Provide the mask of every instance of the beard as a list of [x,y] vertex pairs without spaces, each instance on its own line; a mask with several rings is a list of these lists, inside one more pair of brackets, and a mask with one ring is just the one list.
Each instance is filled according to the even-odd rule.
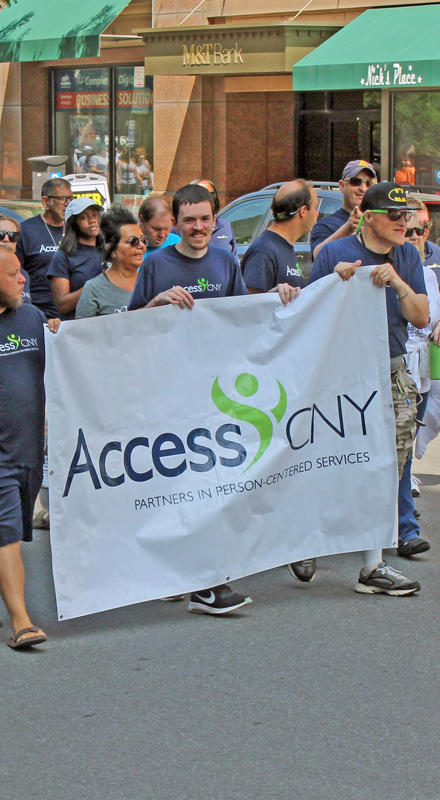
[[0,307],[2,307],[11,310],[18,308],[22,304],[23,300],[22,296],[18,297],[14,297],[4,292],[0,288]]

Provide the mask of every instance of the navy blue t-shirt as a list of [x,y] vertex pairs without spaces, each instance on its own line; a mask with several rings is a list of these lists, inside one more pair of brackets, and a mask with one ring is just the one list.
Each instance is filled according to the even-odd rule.
[[21,267],[21,272],[24,276],[26,280],[26,282],[24,286],[23,287],[22,298],[22,302],[25,303],[31,303],[30,289],[30,279],[28,273],[22,268]]
[[218,217],[212,232],[212,236],[210,242],[210,246],[213,246],[228,250],[237,256],[236,239],[231,225],[229,221],[220,217]]
[[241,266],[246,286],[261,290],[265,292],[269,291],[279,284],[287,282],[292,286],[302,288],[305,283],[301,270],[298,264],[293,245],[277,233],[267,229],[250,245],[242,260]]
[[[47,273],[48,278],[59,277],[69,280],[71,293],[83,288],[86,281],[94,278],[102,272],[103,264],[103,257],[95,245],[87,245],[79,243],[75,254],[70,256],[60,249],[54,254]],[[75,319],[75,310],[60,316],[64,320]]]
[[243,281],[239,265],[235,257],[226,250],[209,246],[206,254],[200,258],[190,258],[180,253],[174,245],[149,255],[141,267],[129,306],[129,311],[144,307],[157,295],[176,286],[184,287],[195,299],[243,295],[248,294]]
[[[341,261],[352,263],[358,260],[362,260],[362,266],[370,266],[387,263],[390,257],[390,253],[382,254],[373,252],[360,242],[356,234],[348,237],[330,242],[321,249],[314,263],[309,280],[311,283],[326,275],[332,274],[336,265]],[[393,266],[398,274],[413,290],[417,294],[427,294],[423,275],[423,269],[420,257],[415,247],[409,243],[394,247]],[[391,359],[406,353],[407,329],[408,323],[402,312],[395,290],[387,285],[386,290],[386,298],[390,355]]]
[[311,232],[310,241],[312,255],[316,246],[324,241],[346,223],[350,217],[350,213],[341,207],[334,213],[324,217],[316,222]]
[[42,310],[47,318],[53,318],[59,316],[55,305],[51,290],[50,282],[47,277],[47,271],[53,255],[57,251],[63,235],[63,226],[46,225],[41,216],[35,216],[23,221],[20,230],[20,238],[16,247],[16,252],[21,264],[30,275],[30,290],[32,303]]
[[40,467],[43,461],[44,439],[44,372],[45,358],[43,325],[46,321],[41,311],[31,304],[23,304],[16,309],[0,312],[0,466],[15,466]]

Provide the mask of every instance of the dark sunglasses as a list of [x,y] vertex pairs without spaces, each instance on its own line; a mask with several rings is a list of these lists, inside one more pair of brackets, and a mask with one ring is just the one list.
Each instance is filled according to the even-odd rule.
[[411,220],[413,213],[412,211],[405,210],[383,209],[372,209],[370,213],[376,213],[387,214],[390,220],[395,222],[399,221],[403,217],[407,223]]
[[144,244],[146,246],[148,242],[148,238],[144,236],[140,237],[133,236],[126,240],[125,239],[125,243],[129,244],[130,246],[134,248],[138,247],[140,243]]
[[424,235],[425,231],[425,227],[421,227],[417,227],[407,228],[405,235],[406,238],[410,238],[415,232],[418,236],[420,236]]
[[374,178],[366,179],[356,177],[352,177],[352,178],[347,179],[351,186],[355,187],[359,187],[363,184],[364,184],[369,188],[373,185],[375,185],[377,181]]
[[14,243],[18,242],[19,238],[19,232],[17,231],[10,231],[0,230],[0,241],[4,241],[6,236],[7,237],[8,237],[10,242]]

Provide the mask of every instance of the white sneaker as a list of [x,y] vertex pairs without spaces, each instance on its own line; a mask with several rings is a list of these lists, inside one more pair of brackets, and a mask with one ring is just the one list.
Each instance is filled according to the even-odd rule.
[[411,488],[412,496],[414,497],[418,497],[421,495],[421,491],[419,487],[421,483],[421,480],[413,475],[411,475]]

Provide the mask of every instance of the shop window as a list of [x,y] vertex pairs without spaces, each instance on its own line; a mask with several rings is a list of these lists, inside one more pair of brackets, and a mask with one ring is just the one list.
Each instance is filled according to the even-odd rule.
[[[153,145],[153,76],[144,76],[143,68],[130,66],[111,69],[66,69],[54,71],[54,154],[67,155],[66,173],[94,173],[107,178],[114,201],[122,202],[135,210],[154,186]],[[114,119],[114,140],[111,135],[111,124]]]
[[134,84],[134,67],[115,68],[115,175],[113,191],[115,201],[137,208],[146,195],[150,193],[154,186],[153,156],[153,76],[147,76],[142,87],[136,88]]
[[440,186],[440,141],[439,137],[440,115],[440,91],[409,91],[392,93],[393,123],[393,178],[400,183],[408,185],[415,184],[426,186]]
[[93,172],[98,170],[97,164],[103,174],[107,175],[108,163],[109,129],[109,69],[67,69],[55,71],[55,154],[68,156],[66,167],[67,173]]

